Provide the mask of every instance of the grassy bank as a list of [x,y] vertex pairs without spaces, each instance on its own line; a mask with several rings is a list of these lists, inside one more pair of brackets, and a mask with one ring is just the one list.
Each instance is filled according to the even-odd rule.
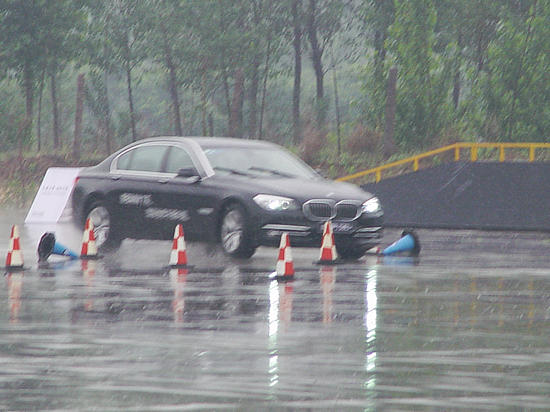
[[1,157],[0,164],[0,205],[14,206],[19,207],[29,207],[37,191],[48,168],[53,167],[76,167],[87,166],[98,163],[96,159],[88,159],[76,160],[64,155],[45,154],[39,155],[34,155],[12,156],[5,155]]

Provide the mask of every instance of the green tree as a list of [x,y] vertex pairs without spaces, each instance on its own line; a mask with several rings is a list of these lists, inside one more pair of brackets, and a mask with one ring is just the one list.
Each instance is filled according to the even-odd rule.
[[302,60],[302,56],[303,48],[302,44],[303,30],[304,30],[302,22],[303,10],[302,0],[290,0],[291,16],[291,20],[290,24],[292,28],[292,44],[294,53],[293,96],[292,114],[293,128],[293,143],[298,144],[301,140],[300,104],[301,94]]
[[73,62],[76,57],[81,44],[81,36],[83,32],[83,15],[82,10],[78,7],[78,3],[71,0],[57,0],[54,2],[47,2],[42,6],[41,21],[43,24],[41,30],[41,35],[44,40],[45,51],[47,52],[44,68],[50,80],[51,105],[52,109],[52,126],[53,146],[55,150],[61,145],[60,126],[59,101],[64,99],[59,99],[58,92],[58,83],[57,76],[69,63]]
[[397,109],[396,114],[396,141],[406,147],[424,147],[432,143],[442,127],[445,107],[444,103],[448,88],[445,83],[446,75],[442,73],[443,67],[433,51],[435,38],[434,33],[436,22],[436,12],[431,0],[396,1],[396,15],[394,23],[389,30],[388,47],[398,68]]
[[117,0],[115,1],[107,2],[105,12],[108,16],[105,27],[107,38],[111,45],[115,61],[124,73],[126,78],[130,125],[132,141],[135,141],[137,137],[136,126],[136,117],[132,77],[132,71],[146,59],[146,37],[149,31],[149,21],[146,17],[146,13],[149,9],[148,3],[143,0],[138,1],[130,0]]
[[346,6],[350,7],[350,2],[339,0],[308,0],[305,9],[305,29],[309,43],[311,54],[311,60],[316,80],[316,97],[315,101],[316,105],[317,121],[318,127],[323,128],[326,117],[328,104],[325,99],[324,84],[324,76],[326,71],[323,64],[323,55],[332,42],[335,36],[341,28],[343,13]]
[[[542,138],[547,138],[550,131],[550,59],[549,55],[550,45],[550,0],[533,0],[519,5],[504,17],[498,29],[498,36],[489,49],[489,74],[486,79],[485,85],[488,117],[496,120],[500,131],[499,138],[503,140],[533,140],[538,141]],[[525,10],[525,3],[529,3],[529,7]]]
[[17,79],[25,97],[26,116],[20,128],[20,145],[28,144],[31,138],[34,98],[34,94],[38,75],[45,64],[46,56],[45,39],[42,35],[41,31],[44,25],[42,12],[47,2],[46,0],[29,1],[9,0],[0,0],[0,43],[2,47],[2,56],[1,63],[3,72],[8,73]]
[[88,15],[83,51],[81,58],[81,64],[89,64],[89,81],[86,85],[86,102],[97,121],[97,130],[95,134],[95,149],[100,149],[101,145],[99,141],[100,136],[103,140],[106,153],[111,152],[113,146],[112,105],[109,96],[109,76],[116,71],[115,54],[108,33],[110,15],[108,11],[108,3],[102,2],[89,2],[86,7]]
[[366,0],[363,6],[363,10],[360,16],[364,19],[366,39],[366,46],[372,49],[372,54],[370,51],[367,53],[368,61],[363,70],[361,77],[363,81],[362,89],[366,97],[366,101],[363,112],[367,122],[371,124],[373,128],[378,128],[382,126],[384,121],[384,111],[386,96],[386,80],[388,68],[387,61],[389,29],[393,23],[395,18],[395,7],[394,0]]

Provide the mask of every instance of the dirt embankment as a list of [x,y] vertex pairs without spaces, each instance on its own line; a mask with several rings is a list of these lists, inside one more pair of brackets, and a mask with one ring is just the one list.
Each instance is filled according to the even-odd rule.
[[32,201],[37,190],[48,168],[53,167],[68,167],[87,166],[96,162],[74,161],[63,156],[51,155],[41,155],[32,157],[22,157],[16,156],[8,158],[0,162],[0,205],[10,204],[23,207],[29,205]]

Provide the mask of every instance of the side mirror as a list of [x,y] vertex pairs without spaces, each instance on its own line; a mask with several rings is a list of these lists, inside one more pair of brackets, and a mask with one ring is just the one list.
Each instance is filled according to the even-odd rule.
[[326,171],[320,168],[316,168],[315,171],[319,176],[320,177],[324,179],[328,179],[328,175],[327,175]]
[[176,177],[181,178],[187,179],[185,183],[193,184],[200,181],[202,179],[201,178],[197,170],[193,167],[189,167],[187,168],[183,168],[178,170]]
[[197,170],[193,167],[186,167],[188,168],[183,168],[178,170],[177,177],[191,178],[192,177],[200,177],[200,176]]

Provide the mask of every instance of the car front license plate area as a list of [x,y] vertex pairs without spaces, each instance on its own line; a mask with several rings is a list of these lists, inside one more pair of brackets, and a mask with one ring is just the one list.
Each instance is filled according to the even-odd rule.
[[[349,233],[353,231],[355,227],[352,223],[344,222],[331,222],[332,228],[334,233]],[[324,226],[324,222],[320,227],[321,233],[323,232]]]

